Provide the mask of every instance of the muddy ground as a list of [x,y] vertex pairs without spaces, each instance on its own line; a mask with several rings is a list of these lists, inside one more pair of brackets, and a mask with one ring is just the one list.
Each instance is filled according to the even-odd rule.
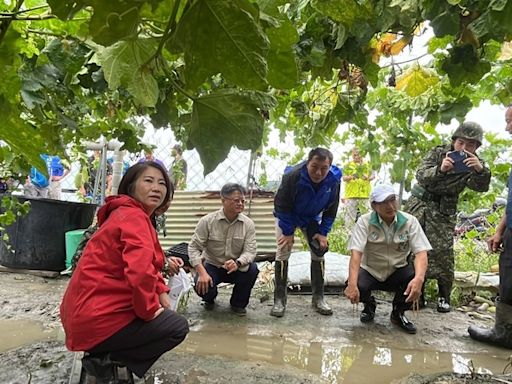
[[[190,295],[186,314],[191,326],[191,332],[186,341],[177,349],[164,355],[154,366],[145,379],[146,383],[259,383],[286,384],[313,383],[497,383],[494,378],[479,376],[478,381],[471,381],[466,374],[463,378],[452,375],[440,377],[436,372],[451,371],[494,373],[501,373],[508,363],[510,351],[474,342],[466,335],[469,324],[489,325],[493,323],[470,318],[467,314],[456,311],[446,314],[438,314],[434,308],[428,308],[410,316],[419,329],[416,335],[405,334],[389,323],[390,303],[379,300],[376,318],[374,324],[360,324],[359,319],[360,308],[356,308],[339,295],[327,296],[335,315],[328,317],[312,312],[309,295],[290,296],[285,317],[278,319],[269,316],[272,300],[263,300],[265,295],[260,291],[255,292],[248,309],[248,317],[240,318],[229,311],[229,299],[230,287],[221,290],[218,300],[219,304],[215,311],[206,312],[194,294]],[[67,383],[72,366],[73,354],[65,350],[58,314],[58,306],[69,278],[49,279],[20,274],[0,273],[0,329],[6,332],[15,325],[40,323],[43,329],[16,345],[9,347],[4,340],[0,342],[0,383]],[[505,382],[512,382],[512,378],[500,377]]]

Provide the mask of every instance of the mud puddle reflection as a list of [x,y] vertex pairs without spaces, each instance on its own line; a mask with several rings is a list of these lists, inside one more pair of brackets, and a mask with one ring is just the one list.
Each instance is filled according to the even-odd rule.
[[62,331],[55,329],[48,330],[43,328],[41,324],[35,321],[25,320],[21,320],[0,320],[0,353],[22,346],[37,342],[50,340],[63,339]]
[[[404,377],[411,373],[430,373],[451,371],[457,373],[467,373],[471,372],[501,374],[507,364],[508,352],[474,354],[390,347],[365,343],[357,344],[342,338],[323,340],[321,335],[311,340],[304,340],[304,337],[285,337],[265,334],[245,327],[229,329],[211,326],[202,326],[189,333],[187,340],[177,349],[184,352],[207,356],[219,356],[230,359],[257,362],[264,362],[283,366],[290,365],[317,375],[327,382],[348,384],[369,382],[376,383],[389,383],[393,380]],[[398,333],[396,337],[403,337]]]

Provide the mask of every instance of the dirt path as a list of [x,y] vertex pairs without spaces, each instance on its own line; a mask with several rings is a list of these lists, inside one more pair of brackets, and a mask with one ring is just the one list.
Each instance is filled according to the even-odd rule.
[[[218,299],[219,306],[214,312],[205,312],[195,294],[190,296],[186,315],[191,325],[191,334],[177,350],[165,355],[156,363],[146,381],[150,383],[274,383],[388,383],[415,372],[428,373],[457,370],[467,372],[473,364],[476,370],[488,370],[494,373],[501,372],[507,363],[510,351],[473,342],[467,335],[467,325],[475,323],[484,324],[456,311],[440,315],[431,308],[423,309],[416,317],[410,316],[419,329],[417,335],[406,335],[389,322],[390,304],[379,301],[375,324],[360,324],[358,310],[342,297],[329,295],[328,300],[333,307],[334,316],[324,317],[312,311],[309,296],[290,296],[286,315],[281,320],[269,316],[271,301],[260,302],[257,298],[251,300],[247,317],[241,318],[230,313],[228,308],[230,289],[223,289]],[[48,341],[31,343],[0,354],[0,383],[66,383],[72,364],[72,354],[66,351],[59,329],[58,307],[68,278],[47,279],[18,274],[0,273],[0,322],[10,320],[40,322],[45,330],[54,332]]]

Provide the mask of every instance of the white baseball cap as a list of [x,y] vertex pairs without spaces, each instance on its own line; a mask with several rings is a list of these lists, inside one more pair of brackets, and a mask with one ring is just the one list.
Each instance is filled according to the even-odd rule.
[[393,195],[396,195],[396,193],[392,186],[388,184],[380,184],[376,186],[375,186],[372,191],[370,197],[370,202],[375,202],[379,203],[384,201],[388,198]]

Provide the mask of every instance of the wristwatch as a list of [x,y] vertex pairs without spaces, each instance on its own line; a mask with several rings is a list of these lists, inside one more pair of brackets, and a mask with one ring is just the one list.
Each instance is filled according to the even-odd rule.
[[242,266],[240,261],[238,259],[236,260],[235,261],[235,262],[238,268],[240,268]]

